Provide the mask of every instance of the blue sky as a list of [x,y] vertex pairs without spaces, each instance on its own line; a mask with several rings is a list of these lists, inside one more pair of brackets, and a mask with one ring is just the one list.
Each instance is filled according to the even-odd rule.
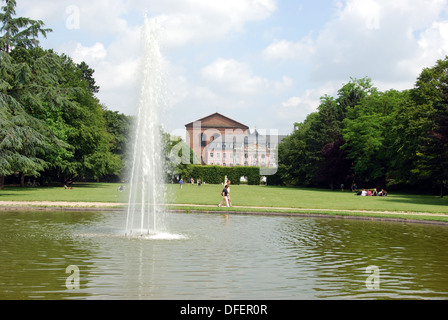
[[138,78],[141,53],[141,29],[145,12],[161,26],[163,33],[160,39],[167,77],[167,104],[162,112],[162,122],[166,131],[183,136],[185,130],[184,125],[215,112],[219,112],[251,127],[268,130],[277,130],[282,134],[292,133],[294,122],[301,122],[318,107],[320,96],[333,94],[352,78],[370,77],[379,90],[411,89],[423,68],[430,67],[448,54],[448,0],[323,0],[313,1],[279,0],[78,0],[17,0],[17,15],[43,20],[54,32],[40,42],[42,46],[70,56],[77,62],[84,61],[95,70],[95,77],[101,89],[97,96],[108,109],[131,115],[137,112],[139,85]]

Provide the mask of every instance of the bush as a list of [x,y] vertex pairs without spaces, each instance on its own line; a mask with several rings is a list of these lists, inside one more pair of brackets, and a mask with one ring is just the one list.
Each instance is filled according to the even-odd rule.
[[259,185],[261,177],[260,176],[258,167],[234,167],[212,166],[189,165],[184,172],[184,180],[190,178],[194,178],[196,182],[198,179],[209,184],[220,184],[224,182],[225,177],[232,181],[232,184],[239,185],[241,182],[241,177],[246,177],[249,185]]

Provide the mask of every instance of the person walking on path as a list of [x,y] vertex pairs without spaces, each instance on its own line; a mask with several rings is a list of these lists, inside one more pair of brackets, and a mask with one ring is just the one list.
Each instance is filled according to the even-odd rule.
[[228,194],[227,196],[228,202],[230,207],[232,207],[232,203],[230,195],[230,187],[231,181],[229,180],[228,179],[226,184],[227,186],[227,190]]
[[222,197],[223,195],[223,200],[221,202],[218,206],[218,207],[222,207],[223,204],[226,203],[226,206],[229,207],[228,196],[228,186],[227,183],[221,193]]

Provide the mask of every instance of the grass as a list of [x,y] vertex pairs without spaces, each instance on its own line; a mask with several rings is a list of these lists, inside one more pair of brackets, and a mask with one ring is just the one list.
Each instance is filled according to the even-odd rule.
[[[346,192],[317,189],[260,186],[233,185],[231,189],[231,196],[234,207],[230,210],[237,212],[257,212],[290,214],[323,214],[329,216],[338,216],[365,217],[422,220],[429,221],[448,222],[448,198],[441,198],[437,196],[408,194],[402,193],[393,193],[386,197],[365,197],[355,196],[350,190]],[[189,211],[228,211],[228,208],[217,208],[216,205],[221,201],[220,192],[223,186],[207,185],[199,187],[195,185],[184,185],[182,190],[177,186],[169,186],[168,190],[173,204],[193,204],[197,206],[173,206],[173,208]],[[427,213],[424,215],[415,215],[418,213]]]
[[73,189],[65,189],[62,187],[47,187],[31,188],[7,187],[3,190],[0,190],[0,201],[52,201],[75,202],[125,202],[127,196],[117,190],[120,184],[106,183],[81,183],[74,185]]
[[[231,185],[231,196],[234,207],[230,210],[237,212],[302,213],[379,217],[409,218],[409,213],[428,213],[433,215],[412,215],[412,219],[419,219],[443,221],[448,221],[448,198],[442,198],[435,196],[398,193],[390,193],[388,197],[359,197],[348,191],[343,192],[327,190],[263,186]],[[67,190],[61,187],[24,188],[8,187],[0,191],[0,201],[53,201],[86,202],[127,203],[127,192],[118,192],[119,184],[95,183],[85,183],[83,184],[76,184],[72,190]],[[174,208],[189,211],[228,211],[228,208],[216,208],[221,199],[220,193],[222,189],[222,185],[184,185],[182,191],[178,185],[167,185],[168,203]]]
[[[237,206],[276,207],[305,209],[358,210],[408,212],[443,213],[448,215],[448,198],[441,198],[436,196],[405,194],[391,194],[387,197],[362,197],[356,196],[350,191],[345,192],[316,189],[258,186],[235,185],[231,187],[231,196],[233,204]],[[192,185],[185,185],[181,191],[178,186],[169,186],[169,192],[173,197],[173,203],[195,204],[202,205],[217,205],[221,200],[220,194],[222,187],[214,185],[207,185],[199,187]]]

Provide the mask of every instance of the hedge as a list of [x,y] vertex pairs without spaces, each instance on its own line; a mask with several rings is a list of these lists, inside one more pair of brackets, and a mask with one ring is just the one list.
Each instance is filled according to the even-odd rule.
[[208,184],[220,184],[224,182],[226,175],[229,181],[230,179],[233,184],[239,185],[241,182],[241,177],[246,177],[249,185],[259,185],[261,180],[260,172],[260,168],[256,167],[237,166],[233,167],[213,166],[188,165],[184,172],[183,176],[184,180],[192,177],[196,181],[200,179]]

